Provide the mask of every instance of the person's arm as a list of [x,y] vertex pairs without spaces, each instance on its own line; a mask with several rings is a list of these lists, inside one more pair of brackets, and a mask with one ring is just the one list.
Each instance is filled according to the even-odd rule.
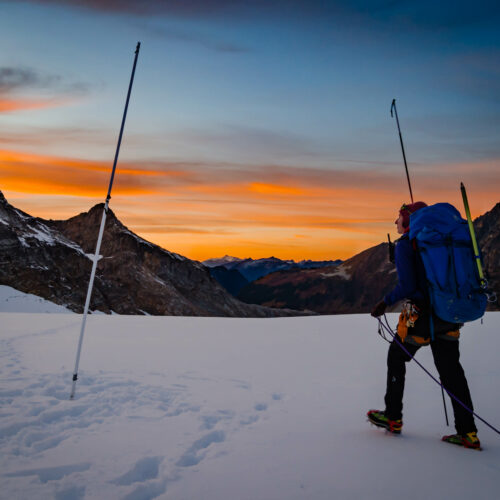
[[392,305],[405,298],[410,299],[420,295],[417,286],[415,258],[415,253],[408,239],[398,241],[395,251],[395,258],[398,277],[398,283],[395,288],[384,297],[384,302],[388,305]]

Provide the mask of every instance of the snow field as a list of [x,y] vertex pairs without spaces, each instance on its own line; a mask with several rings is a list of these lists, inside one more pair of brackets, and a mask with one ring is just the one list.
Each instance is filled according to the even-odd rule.
[[43,313],[72,313],[72,311],[67,308],[46,300],[38,296],[21,292],[11,287],[3,285],[0,285],[0,312],[20,312]]
[[[409,498],[497,499],[500,467],[500,437],[478,421],[479,434],[485,449],[480,453],[440,443],[441,435],[455,431],[445,426],[440,389],[414,364],[408,365],[403,435],[394,437],[366,423],[366,410],[383,406],[387,344],[378,337],[375,319],[363,315],[262,319],[152,317],[90,315],[87,323],[75,400],[68,401],[81,315],[0,313],[0,498],[75,499],[230,499],[239,500],[395,498],[402,495]],[[496,327],[500,313],[488,313],[482,326],[478,321],[464,328],[461,343],[462,359],[477,412],[494,425],[500,426],[500,405],[497,388],[500,372],[498,356],[500,345]],[[430,349],[420,349],[418,359],[435,374]],[[391,324],[396,324],[396,315],[390,315]]]

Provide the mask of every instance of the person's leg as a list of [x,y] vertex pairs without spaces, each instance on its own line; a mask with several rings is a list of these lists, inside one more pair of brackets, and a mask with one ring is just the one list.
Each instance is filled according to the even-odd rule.
[[[385,415],[392,420],[398,420],[402,418],[403,396],[405,383],[406,363],[412,359],[402,348],[398,343],[402,343],[400,337],[396,336],[397,341],[393,340],[389,348],[387,362],[387,384],[385,398]],[[420,346],[405,343],[404,346],[412,356],[416,353]]]
[[[434,361],[444,387],[460,400],[466,406],[473,411],[473,405],[468,385],[463,368],[460,363],[459,340],[450,340],[437,338],[431,345]],[[455,425],[457,433],[464,436],[468,433],[477,431],[475,424],[473,415],[458,402],[451,397],[455,420]]]

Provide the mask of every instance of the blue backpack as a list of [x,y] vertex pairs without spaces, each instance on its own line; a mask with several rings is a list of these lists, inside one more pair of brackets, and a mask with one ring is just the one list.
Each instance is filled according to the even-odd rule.
[[436,315],[443,320],[453,323],[463,323],[481,318],[485,311],[487,303],[487,295],[481,285],[467,220],[463,219],[457,209],[448,203],[439,203],[434,205],[422,208],[410,216],[410,240],[415,241],[417,250],[424,264],[431,306]]

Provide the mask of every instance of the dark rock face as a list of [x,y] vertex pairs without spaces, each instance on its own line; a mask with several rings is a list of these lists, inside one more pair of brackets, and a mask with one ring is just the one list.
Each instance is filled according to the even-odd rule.
[[500,203],[497,203],[493,209],[475,220],[474,224],[478,245],[481,250],[483,261],[485,274],[488,281],[489,288],[498,295],[497,301],[488,304],[488,310],[500,310],[499,300],[500,298]]
[[234,296],[236,296],[242,288],[248,284],[248,280],[236,269],[228,269],[221,265],[222,266],[208,267],[209,271],[212,277],[218,281],[226,290]]
[[[199,263],[169,252],[140,238],[123,226],[109,209],[100,253],[102,257],[98,263],[90,309],[108,313],[133,314],[204,316],[267,317],[300,314],[292,311],[283,311],[242,303],[232,296],[210,276],[208,269]],[[92,264],[92,254],[95,248],[103,211],[103,204],[93,207],[90,211],[64,221],[48,221],[32,217],[11,206],[0,192],[0,284],[9,285],[21,291],[34,294],[78,312],[83,311]]]
[[[389,262],[388,245],[384,243],[366,250],[335,267],[307,270],[296,270],[282,271],[270,274],[248,285],[242,289],[237,297],[244,301],[274,307],[287,307],[300,310],[310,310],[323,314],[356,313],[366,313],[397,284],[397,276],[395,266]],[[477,219],[474,223],[478,244],[482,252],[484,265],[490,288],[500,296],[500,202],[493,209]],[[500,310],[498,301],[488,304],[488,310]]]
[[[91,262],[80,247],[63,236],[52,231],[48,225],[9,205],[0,192],[0,283],[27,293],[32,293],[58,304],[67,306],[76,311],[78,303],[82,309],[85,299],[85,284],[90,274]],[[97,303],[102,302],[101,294],[98,290],[95,297]]]
[[388,244],[384,243],[375,247],[368,249],[337,266],[325,267],[317,269],[295,270],[277,272],[266,276],[245,287],[238,296],[241,300],[258,303],[271,307],[291,307],[306,310],[310,310],[324,314],[332,314],[366,312],[386,293],[391,290],[397,281],[394,265],[389,262],[388,255]]

